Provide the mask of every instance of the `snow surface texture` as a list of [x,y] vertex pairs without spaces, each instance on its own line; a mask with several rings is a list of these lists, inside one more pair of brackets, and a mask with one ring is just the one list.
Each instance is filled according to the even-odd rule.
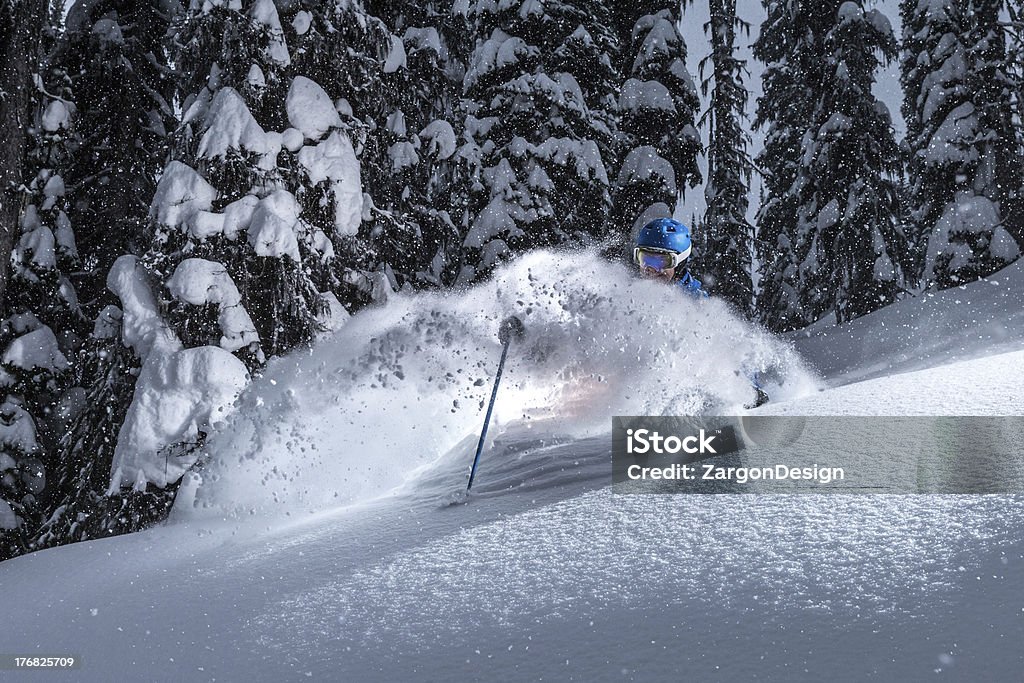
[[[89,654],[88,665],[73,673],[53,673],[54,680],[101,681],[128,674],[177,680],[469,680],[750,679],[797,681],[925,678],[943,672],[960,681],[1012,677],[1024,663],[1016,644],[1024,634],[1019,617],[1024,586],[1024,499],[1017,496],[617,496],[601,488],[607,479],[606,439],[557,439],[548,429],[502,433],[484,458],[485,475],[471,505],[437,509],[437,496],[473,442],[443,458],[445,478],[426,471],[401,497],[357,506],[267,533],[210,520],[174,524],[139,534],[28,555],[0,565],[0,578],[9,589],[10,644],[30,653],[45,645]],[[1024,380],[1024,353],[1017,352],[809,395],[780,407],[811,414],[841,390],[844,412],[874,414],[879,396],[891,396],[910,411],[949,399],[952,410],[964,410],[990,394],[1002,397],[997,413],[1022,413],[1024,402],[1014,387]],[[980,380],[954,392],[949,389],[965,373]]]
[[192,509],[188,495],[180,495],[176,507],[183,518],[220,516],[228,512],[269,515],[319,510],[385,493],[479,428],[499,357],[498,324],[506,315],[517,314],[525,322],[527,336],[510,351],[496,412],[497,421],[550,418],[550,405],[576,415],[575,434],[605,433],[612,415],[687,414],[715,407],[736,412],[755,397],[746,372],[770,369],[785,380],[776,398],[808,392],[815,384],[789,348],[731,315],[721,301],[693,299],[661,284],[642,280],[593,253],[535,252],[500,270],[494,279],[459,294],[394,295],[386,308],[362,313],[309,355],[299,353],[273,362],[243,395],[227,427],[211,437],[205,450],[211,454]]

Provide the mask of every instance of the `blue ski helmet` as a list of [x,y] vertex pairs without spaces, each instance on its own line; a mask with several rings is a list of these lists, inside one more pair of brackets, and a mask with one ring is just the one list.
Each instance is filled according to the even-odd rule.
[[637,238],[637,247],[675,252],[681,255],[680,260],[684,260],[690,256],[692,245],[689,228],[682,223],[671,218],[660,218],[651,221],[641,229]]

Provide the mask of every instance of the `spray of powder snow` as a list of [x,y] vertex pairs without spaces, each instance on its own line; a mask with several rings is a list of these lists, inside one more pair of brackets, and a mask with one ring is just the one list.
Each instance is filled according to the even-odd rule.
[[524,321],[527,335],[511,348],[495,411],[497,426],[515,420],[559,416],[579,435],[608,432],[612,415],[691,414],[713,410],[733,415],[755,397],[747,375],[757,369],[776,379],[771,389],[775,401],[808,392],[815,384],[792,350],[775,338],[737,318],[720,301],[696,299],[662,283],[643,280],[592,253],[543,251],[530,254],[498,271],[491,280],[466,291],[395,296],[385,307],[362,311],[335,334],[309,350],[276,360],[244,393],[232,418],[207,441],[208,462],[200,477],[186,483],[175,512],[178,519],[226,513],[277,514],[315,511],[380,495],[404,483],[415,470],[434,461],[480,427],[501,350],[496,334],[500,321],[513,313]]

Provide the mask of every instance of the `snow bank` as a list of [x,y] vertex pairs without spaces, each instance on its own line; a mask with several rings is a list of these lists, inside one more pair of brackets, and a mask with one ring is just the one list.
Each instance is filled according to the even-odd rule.
[[246,390],[226,427],[211,437],[205,449],[210,458],[193,507],[181,496],[176,514],[186,518],[255,512],[270,516],[322,509],[379,495],[402,483],[418,467],[432,462],[479,428],[501,349],[496,337],[499,321],[514,313],[524,320],[528,336],[511,350],[496,410],[498,422],[573,414],[571,430],[586,434],[608,432],[612,415],[693,413],[715,405],[734,412],[753,399],[753,391],[740,367],[773,367],[787,382],[774,398],[805,392],[812,383],[792,351],[771,337],[735,318],[720,301],[693,299],[659,283],[637,279],[623,267],[607,263],[595,253],[535,252],[498,271],[494,279],[454,296],[449,293],[394,294],[386,307],[362,311],[346,323],[337,333],[311,350],[272,361],[265,374]]
[[942,364],[901,374],[885,375],[840,386],[791,401],[769,404],[758,410],[759,414],[804,416],[815,415],[898,415],[935,416],[992,415],[1024,415],[1024,398],[1019,389],[1024,383],[1024,351],[1014,351],[947,364]]
[[1024,262],[1017,262],[979,281],[943,291],[928,291],[837,327],[832,316],[792,335],[796,348],[814,368],[828,378],[845,382],[931,367],[940,363],[971,358],[1024,348],[1024,312],[1019,303],[1024,284]]
[[327,305],[327,307],[323,314],[319,317],[319,321],[324,327],[327,335],[337,331],[350,319],[351,315],[344,307],[333,292],[328,291],[320,294]]

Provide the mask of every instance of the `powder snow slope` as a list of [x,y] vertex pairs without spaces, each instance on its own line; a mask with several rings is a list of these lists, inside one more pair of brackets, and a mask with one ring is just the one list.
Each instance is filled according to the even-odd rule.
[[[920,297],[905,300],[837,327],[832,316],[792,335],[796,348],[813,367],[835,384],[929,367],[954,360],[966,359],[1024,348],[1024,308],[1020,304],[1021,293],[1024,289],[1024,262],[1018,261],[984,279],[949,290],[923,293]],[[965,375],[958,383],[972,380]]]
[[[175,509],[176,522],[138,534],[45,551],[0,564],[5,608],[1,650],[22,653],[74,652],[83,659],[80,671],[49,674],[53,680],[565,680],[739,679],[802,680],[922,679],[940,673],[955,680],[1012,679],[1023,667],[1024,496],[618,496],[608,491],[607,429],[580,429],[576,418],[518,420],[531,400],[552,401],[552,390],[529,379],[578,359],[567,342],[597,333],[597,321],[653,331],[649,343],[663,349],[672,330],[679,337],[709,309],[691,308],[664,322],[628,295],[578,311],[553,284],[598,276],[596,285],[640,292],[604,269],[578,279],[541,253],[453,301],[426,299],[353,316],[344,333],[269,372],[264,389],[250,397],[255,421],[278,419],[280,443],[262,433],[256,445],[276,467],[274,450],[305,446],[304,431],[338,418],[329,406],[348,399],[372,416],[382,409],[392,422],[339,423],[330,434],[356,434],[331,454],[341,459],[370,434],[394,443],[429,444],[436,457],[411,456],[420,467],[413,477],[371,471],[372,447],[347,464],[351,481],[378,493],[401,481],[397,491],[308,516],[309,501],[276,484],[284,516],[263,501],[251,506],[257,515],[233,517],[217,498],[232,491],[230,466],[260,461],[233,452],[197,491],[209,507]],[[978,348],[973,359],[796,395],[768,406],[774,412],[794,414],[1024,414],[1024,350],[986,355]],[[505,418],[485,452],[470,505],[441,508],[443,498],[463,483],[480,409],[466,410],[464,435],[444,441],[428,413],[384,375],[379,355],[390,348],[408,382],[418,387],[425,369],[456,374],[437,349],[462,354],[470,377],[456,385],[474,388],[496,356],[492,327],[519,300],[530,303],[547,344],[525,342],[514,356],[533,360],[510,365]],[[671,409],[675,395],[658,396],[660,374],[645,375],[611,344],[596,344],[597,358],[625,364],[635,384]],[[437,311],[475,309],[495,298],[503,303],[477,321],[450,313],[427,344],[415,337]],[[362,363],[372,369],[377,389],[337,371]],[[619,407],[605,396],[592,394],[581,404],[596,412]],[[840,371],[866,374],[852,354]],[[379,340],[373,354],[357,344],[364,334]],[[281,482],[299,481],[303,472],[285,470]],[[287,393],[304,380],[308,396]],[[438,389],[428,399],[440,403],[447,394]],[[537,278],[536,290],[516,288]],[[376,394],[382,403],[360,406]]]

